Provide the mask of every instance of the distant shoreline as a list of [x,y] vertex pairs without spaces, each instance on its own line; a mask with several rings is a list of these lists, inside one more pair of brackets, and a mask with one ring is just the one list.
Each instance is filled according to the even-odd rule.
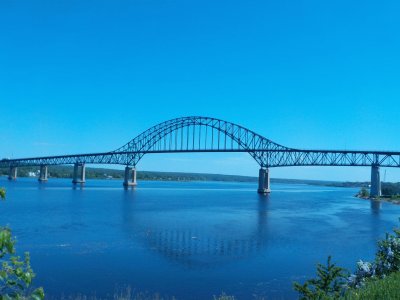
[[[150,181],[167,181],[190,182],[198,181],[231,182],[254,183],[258,182],[258,178],[250,176],[230,175],[202,173],[170,172],[146,171],[138,171],[137,176],[137,180]],[[271,178],[271,183],[296,184],[302,184],[319,186],[356,188],[366,186],[367,182],[344,182],[315,180],[291,179]],[[119,180],[123,180],[124,176],[124,170],[100,168],[86,168],[86,179]],[[72,178],[73,166],[49,166],[49,179],[54,178]],[[18,177],[36,178],[38,174],[38,167],[20,167],[18,170]],[[8,169],[0,169],[0,175],[7,176]]]
[[360,199],[372,201],[381,202],[392,203],[390,204],[400,205],[400,197],[394,197],[382,196],[378,198],[364,197],[363,197],[358,194],[354,196]]

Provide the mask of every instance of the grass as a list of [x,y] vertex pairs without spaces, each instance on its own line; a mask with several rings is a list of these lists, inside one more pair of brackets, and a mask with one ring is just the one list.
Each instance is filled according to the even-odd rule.
[[380,299],[391,300],[400,299],[400,272],[397,272],[390,275],[383,279],[368,282],[364,288],[357,290],[351,290],[346,293],[346,295],[341,299],[346,300],[367,299],[369,300],[376,299],[382,300]]
[[[95,295],[90,296],[78,294],[78,295],[63,296],[59,298],[46,297],[46,299],[71,300],[104,300],[108,299],[117,300],[178,300],[174,297],[164,297],[158,294],[152,294],[148,293],[136,292],[129,287],[126,288],[114,293],[113,297],[102,298]],[[234,296],[227,295],[224,293],[216,297],[215,294],[211,300],[237,300]]]

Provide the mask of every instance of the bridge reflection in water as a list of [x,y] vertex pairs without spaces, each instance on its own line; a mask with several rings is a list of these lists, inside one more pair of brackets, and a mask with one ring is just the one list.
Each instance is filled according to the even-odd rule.
[[[250,210],[237,212],[234,204],[232,210],[241,215],[247,215],[243,218],[235,219],[237,215],[218,211],[218,205],[212,207],[211,217],[204,216],[206,206],[197,207],[191,211],[189,207],[193,202],[186,204],[184,199],[180,199],[169,208],[163,208],[159,211],[153,212],[151,207],[154,203],[151,200],[149,206],[136,202],[141,201],[141,197],[136,197],[138,191],[127,190],[124,195],[121,209],[123,230],[127,236],[146,249],[157,254],[167,260],[178,264],[190,269],[217,268],[224,264],[247,259],[265,252],[276,229],[270,227],[269,216],[271,209],[269,204],[270,196],[266,195],[259,195],[257,203],[249,201],[252,205]],[[370,201],[370,214],[380,214],[381,203],[377,201]],[[371,227],[376,229],[376,224]],[[145,205],[146,209],[142,210]]]
[[[267,246],[268,229],[267,227],[268,205],[269,196],[259,196],[258,211],[257,216],[251,216],[254,220],[253,225],[249,226],[247,218],[242,224],[239,219],[234,225],[229,222],[224,223],[217,221],[203,225],[195,219],[192,225],[188,225],[186,220],[182,222],[178,220],[171,222],[170,217],[154,222],[139,214],[135,214],[134,207],[134,201],[126,199],[123,211],[124,219],[124,231],[130,236],[144,245],[148,249],[155,252],[168,260],[182,265],[189,268],[193,268],[197,269],[218,267],[224,264],[253,256],[263,251]],[[223,227],[230,226],[225,230]],[[136,231],[136,235],[131,233]]]
[[382,204],[380,200],[375,200],[371,199],[370,202],[371,209],[375,214],[379,214],[381,208],[381,204]]

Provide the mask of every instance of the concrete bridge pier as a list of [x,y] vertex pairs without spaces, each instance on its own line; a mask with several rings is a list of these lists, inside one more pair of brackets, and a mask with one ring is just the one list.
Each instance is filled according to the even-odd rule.
[[11,166],[10,166],[9,170],[9,174],[8,179],[11,180],[16,180],[17,178],[17,167]]
[[124,180],[123,185],[124,187],[135,186],[137,185],[136,179],[137,175],[136,172],[136,168],[134,168],[127,166],[125,169]]
[[[85,183],[85,164],[83,163],[76,163],[74,164],[73,181],[71,181],[75,184],[80,183]],[[81,169],[79,173],[79,168]]]
[[373,197],[380,197],[381,195],[381,186],[380,173],[380,169],[379,165],[372,165],[371,170],[371,181],[370,196]]
[[270,178],[269,169],[267,168],[260,168],[259,173],[259,178],[258,193],[262,194],[266,194],[271,192],[270,185]]
[[41,165],[40,167],[40,171],[38,181],[41,182],[46,182],[48,179],[48,169],[46,165]]

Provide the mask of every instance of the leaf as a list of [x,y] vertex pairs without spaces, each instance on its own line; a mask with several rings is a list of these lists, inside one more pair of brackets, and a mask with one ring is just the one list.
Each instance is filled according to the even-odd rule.
[[3,199],[4,201],[6,194],[6,192],[4,188],[0,188],[0,199]]
[[43,288],[38,288],[32,293],[31,298],[34,300],[43,300],[45,296]]
[[4,281],[8,276],[7,277],[7,272],[3,270],[1,270],[0,273],[0,280]]
[[29,297],[24,297],[30,292],[25,289],[30,286],[35,275],[30,265],[30,258],[29,253],[25,253],[23,261],[19,256],[11,255],[15,253],[15,248],[14,246],[16,242],[12,237],[11,230],[0,226],[0,259],[1,264],[0,273],[0,300],[19,300],[17,299],[25,300],[29,299],[40,300],[44,300],[44,293],[43,288],[36,289]]

